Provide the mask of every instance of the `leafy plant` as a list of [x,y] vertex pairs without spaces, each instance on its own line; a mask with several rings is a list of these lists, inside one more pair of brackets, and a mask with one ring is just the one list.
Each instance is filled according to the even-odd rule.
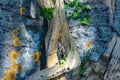
[[[80,22],[82,25],[86,25],[89,26],[90,24],[90,15],[89,17],[88,13],[91,9],[91,6],[88,4],[82,4],[78,3],[77,4],[78,0],[73,0],[73,2],[69,3],[65,3],[64,7],[65,9],[69,7],[73,8],[74,6],[75,9],[71,16],[72,19],[76,19],[80,18]],[[87,12],[87,16],[83,16],[86,15]]]
[[67,9],[69,5],[68,3],[64,3],[64,8]]
[[51,20],[53,17],[53,13],[55,8],[43,8],[42,11],[43,14],[46,19]]
[[79,4],[75,6],[77,7],[76,8],[80,9],[84,9],[84,5],[83,4]]
[[60,62],[59,63],[60,65],[64,63],[66,60],[62,59],[58,61]]
[[62,55],[59,59],[59,63],[60,65],[64,63],[66,61],[67,55],[63,54]]
[[85,4],[85,9],[89,11],[90,9],[91,11],[91,6],[87,4],[86,6]]
[[75,7],[77,3],[78,0],[72,0],[74,1],[70,3],[69,6],[71,7]]
[[37,14],[41,14],[40,15],[45,17],[47,20],[51,20],[53,17],[53,13],[55,8],[45,8],[41,9],[41,7],[37,12]]
[[79,18],[79,14],[78,10],[75,10],[72,14],[72,16],[70,16],[74,19],[78,19]]
[[77,1],[79,0],[72,0],[74,1],[70,3],[66,3],[65,1],[64,6],[65,10],[68,6],[72,7],[75,7],[77,5]]
[[88,15],[80,19],[80,22],[81,24],[89,26],[90,24],[90,16]]

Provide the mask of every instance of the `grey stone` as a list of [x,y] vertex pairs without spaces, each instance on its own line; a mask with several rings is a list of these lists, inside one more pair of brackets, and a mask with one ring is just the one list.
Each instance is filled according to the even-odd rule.
[[90,74],[92,70],[92,67],[90,66],[86,69],[85,70],[83,73],[84,76],[88,77]]
[[97,4],[96,4],[94,8],[96,11],[97,12],[99,13],[100,11],[100,13],[108,10],[108,7],[102,3],[100,4],[101,3]]
[[91,75],[86,79],[89,80],[101,80],[99,76],[100,75]]
[[114,12],[115,18],[115,20],[120,20],[119,17],[120,19],[120,14],[119,16],[120,12],[120,10],[118,10]]
[[3,45],[12,45],[13,44],[13,40],[10,30],[8,33],[1,35],[0,36],[0,44]]
[[120,10],[120,6],[119,3],[120,5],[120,0],[116,0],[116,10]]
[[4,4],[2,5],[7,5],[9,2],[9,0],[0,0],[0,3]]
[[100,26],[98,30],[99,32],[99,34],[100,40],[105,41],[110,41],[112,38],[112,30],[110,26],[108,27],[104,26]]
[[96,43],[93,49],[91,50],[90,51],[90,55],[89,59],[92,61],[97,62],[99,59],[102,53],[103,54],[104,53],[106,49],[106,45],[104,43],[100,42],[96,42]]
[[94,26],[107,25],[108,25],[109,19],[109,17],[101,15],[94,15],[92,16],[91,17],[91,22]]
[[107,71],[104,76],[104,80],[119,80],[120,78],[120,73],[119,75],[120,72],[118,71],[111,72]]
[[2,27],[0,26],[0,35],[2,35],[8,32],[10,31],[7,29],[8,28]]
[[103,74],[105,72],[106,68],[106,62],[102,61],[104,60],[100,60],[96,63],[93,63],[91,64],[93,69],[96,73],[102,73]]
[[119,50],[120,46],[120,37],[118,35],[117,37],[117,41],[112,53],[112,57],[119,58],[120,58],[120,48]]
[[116,21],[114,24],[113,28],[118,34],[119,36],[120,34],[120,26],[119,21]]
[[99,60],[100,56],[100,54],[93,52],[92,52],[89,58],[91,61],[96,62]]
[[105,44],[101,41],[95,41],[94,44],[95,45],[93,49],[92,48],[91,52],[97,52],[99,54],[103,54],[107,48],[106,44]]
[[108,48],[103,55],[104,57],[109,58],[111,55],[114,48],[116,44],[117,39],[117,35],[114,31],[113,36],[113,37],[111,41],[107,43]]

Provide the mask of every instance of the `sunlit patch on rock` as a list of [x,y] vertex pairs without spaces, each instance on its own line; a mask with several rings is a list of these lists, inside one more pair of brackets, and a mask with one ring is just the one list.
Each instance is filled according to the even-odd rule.
[[39,62],[39,59],[42,53],[40,52],[35,52],[32,57],[35,62]]
[[20,46],[21,41],[20,40],[19,38],[15,38],[13,41],[13,45],[16,47]]
[[15,71],[12,69],[5,71],[5,75],[6,74],[3,78],[2,80],[16,80],[17,76]]
[[21,72],[22,68],[22,63],[16,64],[17,63],[12,63],[10,67],[12,69],[13,69],[18,72]]
[[19,53],[14,50],[13,49],[10,53],[10,59],[12,62],[16,62],[17,58],[18,60],[19,54]]
[[14,29],[14,31],[13,29],[11,33],[13,38],[16,38],[18,35],[18,29]]
[[21,15],[25,14],[25,8],[24,7],[20,7],[20,13]]
[[87,42],[86,43],[86,47],[87,49],[90,48],[91,44],[92,46],[92,40],[91,40]]

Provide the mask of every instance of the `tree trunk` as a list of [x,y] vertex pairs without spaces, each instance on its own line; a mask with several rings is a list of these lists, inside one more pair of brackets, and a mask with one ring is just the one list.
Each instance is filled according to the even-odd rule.
[[[65,41],[61,39],[66,39],[64,38],[69,36],[69,32],[67,31],[69,31],[67,27],[67,24],[64,11],[64,4],[63,0],[56,0],[56,2],[54,5],[51,0],[46,0],[48,1],[43,0],[39,0],[39,4],[41,8],[50,8],[55,7],[55,10],[53,14],[53,19],[47,22],[49,22],[49,27],[48,27],[49,29],[47,33],[46,40],[47,60],[47,66],[48,68],[52,67],[56,64],[58,63],[57,52],[58,46],[57,48],[58,40],[59,39],[61,41]],[[65,77],[62,73],[62,75],[51,80],[65,80]],[[65,42],[60,42],[63,43],[67,43]],[[68,40],[70,39],[68,38],[67,38]]]

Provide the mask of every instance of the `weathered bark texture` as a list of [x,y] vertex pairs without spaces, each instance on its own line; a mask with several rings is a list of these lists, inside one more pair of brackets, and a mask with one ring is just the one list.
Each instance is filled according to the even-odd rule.
[[[58,79],[63,80],[65,79],[59,79],[63,77],[64,76],[60,77],[57,76],[61,75],[66,72],[70,72],[69,71],[74,69],[80,65],[80,61],[76,46],[74,43],[73,39],[70,34],[69,31],[68,26],[66,20],[64,8],[64,1],[62,0],[56,0],[56,2],[54,5],[51,0],[38,0],[38,2],[41,8],[49,8],[54,7],[55,9],[53,13],[53,19],[48,21],[49,25],[48,30],[46,37],[45,43],[46,43],[47,62],[47,69],[43,70],[39,72],[37,72],[30,76],[28,80],[44,80],[53,78],[57,77],[56,80]],[[58,42],[59,40],[63,46],[64,46],[65,50],[68,55],[67,59],[65,63],[61,65],[59,65],[57,56]]]

